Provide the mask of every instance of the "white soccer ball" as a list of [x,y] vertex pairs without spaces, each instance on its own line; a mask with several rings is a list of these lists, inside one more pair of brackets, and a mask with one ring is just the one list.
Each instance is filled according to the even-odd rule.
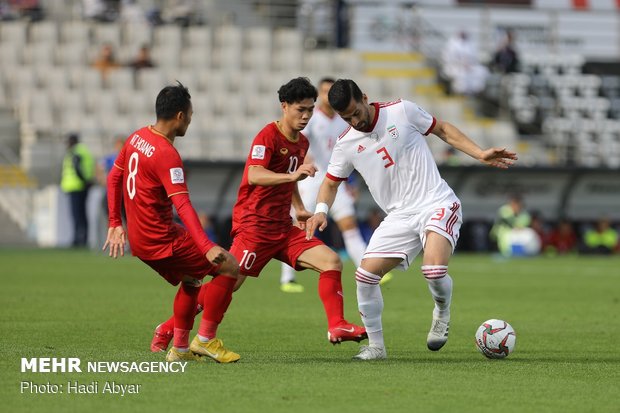
[[514,352],[516,341],[516,334],[512,326],[505,321],[496,319],[491,319],[486,321],[480,326],[476,332],[476,345],[480,352],[488,358],[497,359],[505,358],[510,354]]

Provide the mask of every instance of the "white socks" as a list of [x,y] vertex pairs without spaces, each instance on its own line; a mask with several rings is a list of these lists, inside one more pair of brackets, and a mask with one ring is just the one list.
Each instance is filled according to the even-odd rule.
[[281,275],[280,282],[282,284],[284,284],[295,281],[295,270],[290,266],[288,264],[282,263]]
[[381,277],[365,270],[360,267],[356,271],[357,297],[359,311],[369,339],[369,346],[384,348],[381,317],[384,305],[383,299],[379,283]]
[[429,289],[435,302],[435,307],[433,313],[433,318],[449,319],[450,315],[450,309],[452,290],[452,279],[447,273],[447,266],[433,265],[426,265],[421,267],[422,272],[428,283]]
[[367,246],[359,229],[360,228],[356,228],[344,231],[342,235],[346,251],[349,256],[355,265],[359,267],[363,258],[363,256]]

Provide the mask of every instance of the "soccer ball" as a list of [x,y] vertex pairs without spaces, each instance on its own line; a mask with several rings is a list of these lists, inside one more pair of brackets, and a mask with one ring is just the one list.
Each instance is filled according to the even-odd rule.
[[476,332],[476,345],[480,352],[488,358],[497,359],[505,358],[510,354],[514,352],[516,341],[516,333],[510,324],[502,320],[495,319],[491,319],[486,321],[480,326]]

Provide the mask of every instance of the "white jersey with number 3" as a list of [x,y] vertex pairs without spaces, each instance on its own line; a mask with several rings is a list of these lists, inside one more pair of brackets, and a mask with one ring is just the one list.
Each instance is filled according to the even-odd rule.
[[355,168],[365,181],[376,203],[387,213],[418,213],[449,199],[457,199],[453,191],[441,177],[432,154],[425,139],[435,125],[436,119],[412,102],[404,100],[385,103],[374,103],[375,115],[370,132],[363,132],[350,128],[339,138],[334,147],[327,172],[327,177],[333,180],[346,180]]

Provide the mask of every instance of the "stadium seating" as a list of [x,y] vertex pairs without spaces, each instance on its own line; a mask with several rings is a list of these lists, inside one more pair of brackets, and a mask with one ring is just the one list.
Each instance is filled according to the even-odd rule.
[[[277,118],[280,112],[276,93],[280,85],[295,76],[309,76],[314,83],[324,76],[355,78],[372,100],[383,101],[398,97],[413,98],[414,88],[422,82],[406,75],[380,76],[366,73],[363,55],[351,50],[305,50],[302,32],[292,28],[244,27],[227,24],[219,26],[192,26],[185,28],[174,25],[150,26],[141,24],[44,21],[30,24],[19,21],[2,24],[0,31],[0,58],[3,63],[0,73],[0,98],[20,113],[20,120],[26,124],[29,138],[23,142],[23,154],[35,154],[28,147],[38,140],[56,142],[62,147],[63,134],[76,130],[85,135],[96,156],[105,156],[114,136],[127,134],[146,123],[153,122],[154,97],[164,85],[178,80],[189,87],[194,103],[194,122],[179,148],[183,155],[197,159],[245,159],[251,139],[265,124]],[[111,44],[119,61],[126,64],[132,59],[139,47],[146,44],[151,46],[151,56],[157,67],[137,71],[125,66],[109,71],[105,79],[90,65],[98,55],[101,44]],[[425,97],[422,93],[419,100],[429,104],[425,108],[438,110],[438,115],[456,122],[462,117],[460,102]],[[23,163],[32,165],[32,159]]]
[[[576,55],[545,55],[523,54],[522,73],[512,74],[506,77],[503,86],[508,107],[517,123],[530,126],[538,124],[545,140],[545,145],[552,153],[551,162],[558,164],[574,164],[587,167],[603,167],[618,164],[620,159],[615,151],[620,135],[617,131],[620,126],[620,111],[616,100],[620,91],[620,76],[602,76],[582,73],[583,57]],[[533,133],[538,133],[535,125]]]

